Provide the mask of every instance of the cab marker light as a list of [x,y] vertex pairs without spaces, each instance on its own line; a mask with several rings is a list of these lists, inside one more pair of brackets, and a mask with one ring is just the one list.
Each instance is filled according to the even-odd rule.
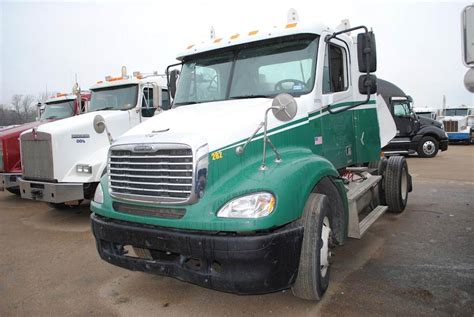
[[229,38],[232,40],[238,39],[237,38],[241,35],[237,33],[233,35]]
[[285,28],[293,28],[297,26],[297,23],[291,23],[287,24]]
[[251,31],[247,34],[250,36],[256,35],[259,31],[258,30],[254,30],[252,31]]

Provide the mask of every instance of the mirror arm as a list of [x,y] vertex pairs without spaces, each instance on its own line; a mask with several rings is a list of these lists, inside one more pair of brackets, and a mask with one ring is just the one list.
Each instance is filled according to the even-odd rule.
[[366,26],[359,26],[355,27],[339,31],[332,34],[325,37],[325,42],[327,43],[332,39],[338,37],[336,36],[342,34],[346,33],[360,29],[364,29],[365,33],[368,33],[368,30]]

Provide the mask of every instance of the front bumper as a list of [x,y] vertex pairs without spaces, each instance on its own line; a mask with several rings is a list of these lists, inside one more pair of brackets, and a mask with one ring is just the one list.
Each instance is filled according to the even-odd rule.
[[[175,229],[143,225],[106,218],[93,213],[90,217],[98,251],[102,259],[112,264],[134,271],[141,271],[166,276],[221,291],[239,294],[254,294],[267,293],[288,288],[293,284],[297,274],[303,233],[303,227],[287,226],[264,234],[240,235],[233,233],[206,232]],[[124,246],[146,249],[151,258],[128,256]]]
[[25,180],[21,179],[20,182],[20,192],[22,198],[36,200],[53,203],[62,203],[70,201],[80,200],[84,199],[84,189],[82,183],[55,183]]
[[470,133],[466,132],[447,132],[449,140],[450,141],[470,141]]
[[0,191],[2,191],[6,189],[7,188],[13,188],[11,189],[19,188],[19,182],[21,178],[22,174],[20,173],[1,173],[0,176]]

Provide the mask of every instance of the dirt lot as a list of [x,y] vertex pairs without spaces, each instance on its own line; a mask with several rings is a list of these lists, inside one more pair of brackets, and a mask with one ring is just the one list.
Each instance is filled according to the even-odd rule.
[[474,146],[451,146],[449,150],[432,159],[409,158],[409,167],[414,179],[414,192],[410,194],[408,209],[401,215],[386,214],[372,227],[362,240],[349,240],[346,245],[337,249],[331,274],[331,285],[324,299],[318,303],[307,302],[294,298],[289,291],[260,296],[238,296],[205,289],[173,279],[122,270],[100,260],[89,227],[89,212],[86,206],[78,212],[58,212],[44,204],[20,199],[8,193],[0,193],[0,241],[4,248],[0,260],[0,316],[63,315],[211,316],[262,315],[327,316],[408,315],[441,316],[448,315],[473,316],[474,308]]

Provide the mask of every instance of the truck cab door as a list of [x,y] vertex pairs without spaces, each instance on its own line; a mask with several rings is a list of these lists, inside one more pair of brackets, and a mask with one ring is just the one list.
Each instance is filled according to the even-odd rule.
[[392,103],[392,112],[393,116],[397,129],[397,137],[407,137],[413,134],[415,130],[416,121],[407,103],[403,102]]
[[[347,103],[352,101],[352,93],[349,83],[349,72],[350,70],[347,48],[336,43],[325,44],[324,64],[322,78],[322,109],[326,108],[330,105],[334,108],[347,105]],[[323,155],[336,165],[336,168],[342,167],[352,163],[354,156],[354,146],[353,111],[344,111],[337,114],[325,114],[317,124],[322,126],[321,137]]]

